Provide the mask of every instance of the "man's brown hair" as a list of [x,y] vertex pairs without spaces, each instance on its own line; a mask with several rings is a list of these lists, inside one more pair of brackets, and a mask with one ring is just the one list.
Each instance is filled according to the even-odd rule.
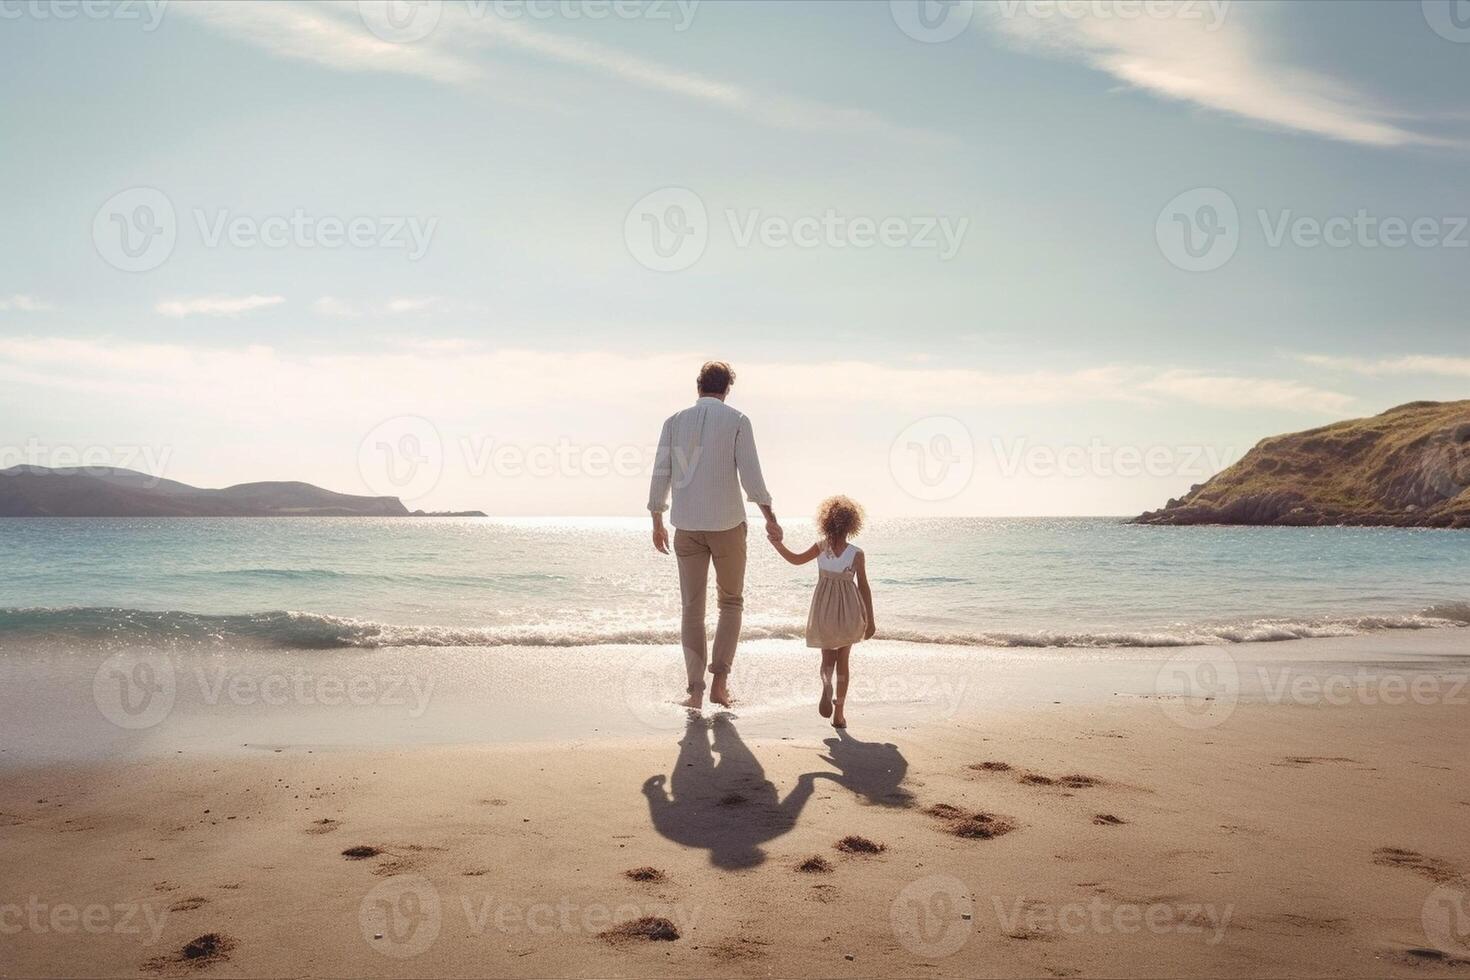
[[719,361],[709,361],[704,364],[700,370],[697,380],[699,393],[706,395],[725,395],[733,383],[736,375],[733,369],[727,362]]

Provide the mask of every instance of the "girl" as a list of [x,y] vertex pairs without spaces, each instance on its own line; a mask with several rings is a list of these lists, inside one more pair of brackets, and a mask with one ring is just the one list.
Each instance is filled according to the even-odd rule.
[[[833,727],[844,730],[846,723],[843,709],[849,682],[849,656],[852,644],[875,636],[873,605],[863,551],[847,541],[861,531],[864,517],[862,508],[846,496],[834,496],[820,504],[815,521],[823,539],[798,555],[774,539],[773,546],[791,565],[802,565],[816,558],[820,573],[811,606],[806,635],[807,646],[822,650],[820,715],[831,718]],[[836,683],[835,698],[833,689],[834,671]]]

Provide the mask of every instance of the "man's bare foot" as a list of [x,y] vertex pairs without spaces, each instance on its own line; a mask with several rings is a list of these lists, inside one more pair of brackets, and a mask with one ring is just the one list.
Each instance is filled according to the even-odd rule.
[[842,704],[839,702],[834,704],[832,722],[832,726],[836,729],[844,729],[847,727],[843,710]]
[[677,703],[681,706],[696,710],[701,709],[703,704],[703,697],[699,694],[693,694],[681,701]]
[[833,712],[833,705],[832,700],[833,690],[831,681],[824,677],[823,679],[821,696],[819,703],[819,714],[825,718],[831,717]]
[[731,708],[733,700],[726,685],[723,682],[717,681],[711,686],[710,693],[710,698],[711,702],[726,708]]

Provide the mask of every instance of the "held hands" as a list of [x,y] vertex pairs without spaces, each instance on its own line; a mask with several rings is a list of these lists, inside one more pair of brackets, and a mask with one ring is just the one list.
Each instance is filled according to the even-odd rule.
[[779,523],[772,519],[768,519],[766,523],[766,528],[768,539],[772,544],[778,544],[783,541],[784,536],[784,532]]

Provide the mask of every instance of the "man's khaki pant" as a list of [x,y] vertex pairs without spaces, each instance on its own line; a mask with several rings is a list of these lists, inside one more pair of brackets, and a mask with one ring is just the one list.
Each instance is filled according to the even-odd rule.
[[[721,677],[730,672],[741,628],[746,552],[747,525],[743,523],[734,528],[722,531],[692,531],[677,529],[672,541],[679,568],[682,608],[682,639],[690,694],[702,694],[705,688],[704,674],[707,663],[712,676]],[[714,639],[712,664],[707,651],[705,615],[708,572],[711,562],[714,566],[718,599],[718,621]]]

